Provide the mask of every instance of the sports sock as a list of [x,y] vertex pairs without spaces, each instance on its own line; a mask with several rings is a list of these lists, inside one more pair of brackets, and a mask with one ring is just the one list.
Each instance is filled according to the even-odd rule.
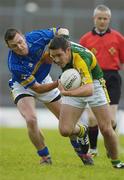
[[87,154],[89,147],[89,142],[87,132],[87,127],[86,127],[82,125],[79,125],[78,123],[79,128],[80,126],[80,132],[79,130],[78,136],[74,136],[70,137],[70,140],[72,145],[76,152],[79,156],[82,154]]
[[117,159],[118,160],[111,160],[112,165],[114,166],[121,162],[121,161]]
[[90,144],[90,148],[92,149],[96,149],[97,147],[97,141],[99,130],[98,131],[98,126],[97,125],[93,127],[89,127],[88,133]]
[[89,149],[89,141],[88,134],[88,130],[86,126],[79,125],[80,129],[80,131],[78,135],[78,140],[82,149],[83,154],[87,154]]
[[77,125],[80,127],[80,131],[79,132],[78,137],[81,138],[84,136],[86,129],[86,127],[81,125]]
[[82,150],[78,141],[77,142],[77,137],[75,136],[76,137],[72,136],[74,137],[70,137],[70,141],[74,149],[78,156],[80,156],[82,153],[83,155]]
[[50,156],[49,151],[47,147],[45,147],[42,149],[37,151],[38,155],[41,157],[45,157],[48,158],[46,157],[50,158]]
[[88,144],[82,144],[80,140],[79,142],[79,139],[76,135],[74,138],[74,136],[70,138],[70,141],[76,153],[82,161],[84,164],[85,165],[93,165],[94,164],[92,159],[90,155],[89,157],[89,154],[87,154],[89,146],[89,142]]

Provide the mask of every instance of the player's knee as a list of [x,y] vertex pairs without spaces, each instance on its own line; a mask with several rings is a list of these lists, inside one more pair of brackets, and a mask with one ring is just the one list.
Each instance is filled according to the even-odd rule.
[[70,131],[72,130],[66,127],[60,127],[59,130],[61,135],[65,137],[66,137],[70,136],[72,131]]
[[32,115],[29,115],[26,119],[27,126],[33,129],[33,127],[34,129],[37,124],[37,117],[35,115],[31,114]]
[[111,136],[113,130],[112,127],[111,127],[104,126],[100,129],[103,136],[107,137]]

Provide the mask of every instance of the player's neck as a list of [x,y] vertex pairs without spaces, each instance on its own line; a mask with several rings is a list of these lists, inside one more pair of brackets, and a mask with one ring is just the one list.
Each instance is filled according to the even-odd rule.
[[108,30],[106,29],[102,31],[101,31],[97,28],[95,28],[96,33],[99,34],[103,34]]

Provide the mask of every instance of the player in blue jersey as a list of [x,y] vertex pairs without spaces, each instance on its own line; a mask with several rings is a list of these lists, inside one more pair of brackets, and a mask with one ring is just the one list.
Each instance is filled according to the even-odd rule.
[[[49,74],[51,66],[51,59],[47,51],[47,47],[50,41],[54,36],[56,34],[67,34],[67,29],[62,28],[56,29],[58,28],[50,28],[52,29],[37,30],[27,33],[24,35],[19,31],[15,29],[8,29],[5,34],[5,41],[9,48],[8,61],[8,66],[10,71],[12,75],[12,79],[9,82],[9,84],[14,101],[18,109],[25,120],[27,125],[29,138],[36,148],[38,154],[41,158],[41,164],[50,164],[52,163],[48,148],[45,143],[43,134],[39,130],[37,122],[37,117],[35,107],[35,99],[42,101],[51,112],[59,119],[60,105],[60,93],[58,89],[58,81],[53,82]],[[83,160],[84,164],[93,164],[92,160],[87,154],[88,148],[88,144],[86,140],[84,144],[79,143],[79,150],[84,156]],[[75,129],[73,134],[82,139],[85,140],[87,139],[87,131],[85,126],[76,125]]]

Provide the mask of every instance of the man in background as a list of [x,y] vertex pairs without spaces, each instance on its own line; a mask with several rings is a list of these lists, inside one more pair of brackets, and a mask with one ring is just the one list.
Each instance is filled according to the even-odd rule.
[[[93,16],[94,26],[92,30],[81,37],[79,43],[83,46],[87,48],[92,51],[97,58],[99,64],[103,71],[106,82],[107,89],[110,97],[110,105],[113,122],[112,123],[113,129],[117,128],[116,127],[116,116],[119,102],[121,93],[121,78],[119,74],[120,69],[124,70],[124,38],[120,33],[115,30],[110,28],[109,26],[111,18],[111,11],[107,6],[103,5],[98,5],[94,10]],[[93,156],[97,155],[97,144],[98,130],[98,126],[96,122],[96,118],[90,109],[88,110],[89,126],[89,130],[90,148],[90,152]]]

